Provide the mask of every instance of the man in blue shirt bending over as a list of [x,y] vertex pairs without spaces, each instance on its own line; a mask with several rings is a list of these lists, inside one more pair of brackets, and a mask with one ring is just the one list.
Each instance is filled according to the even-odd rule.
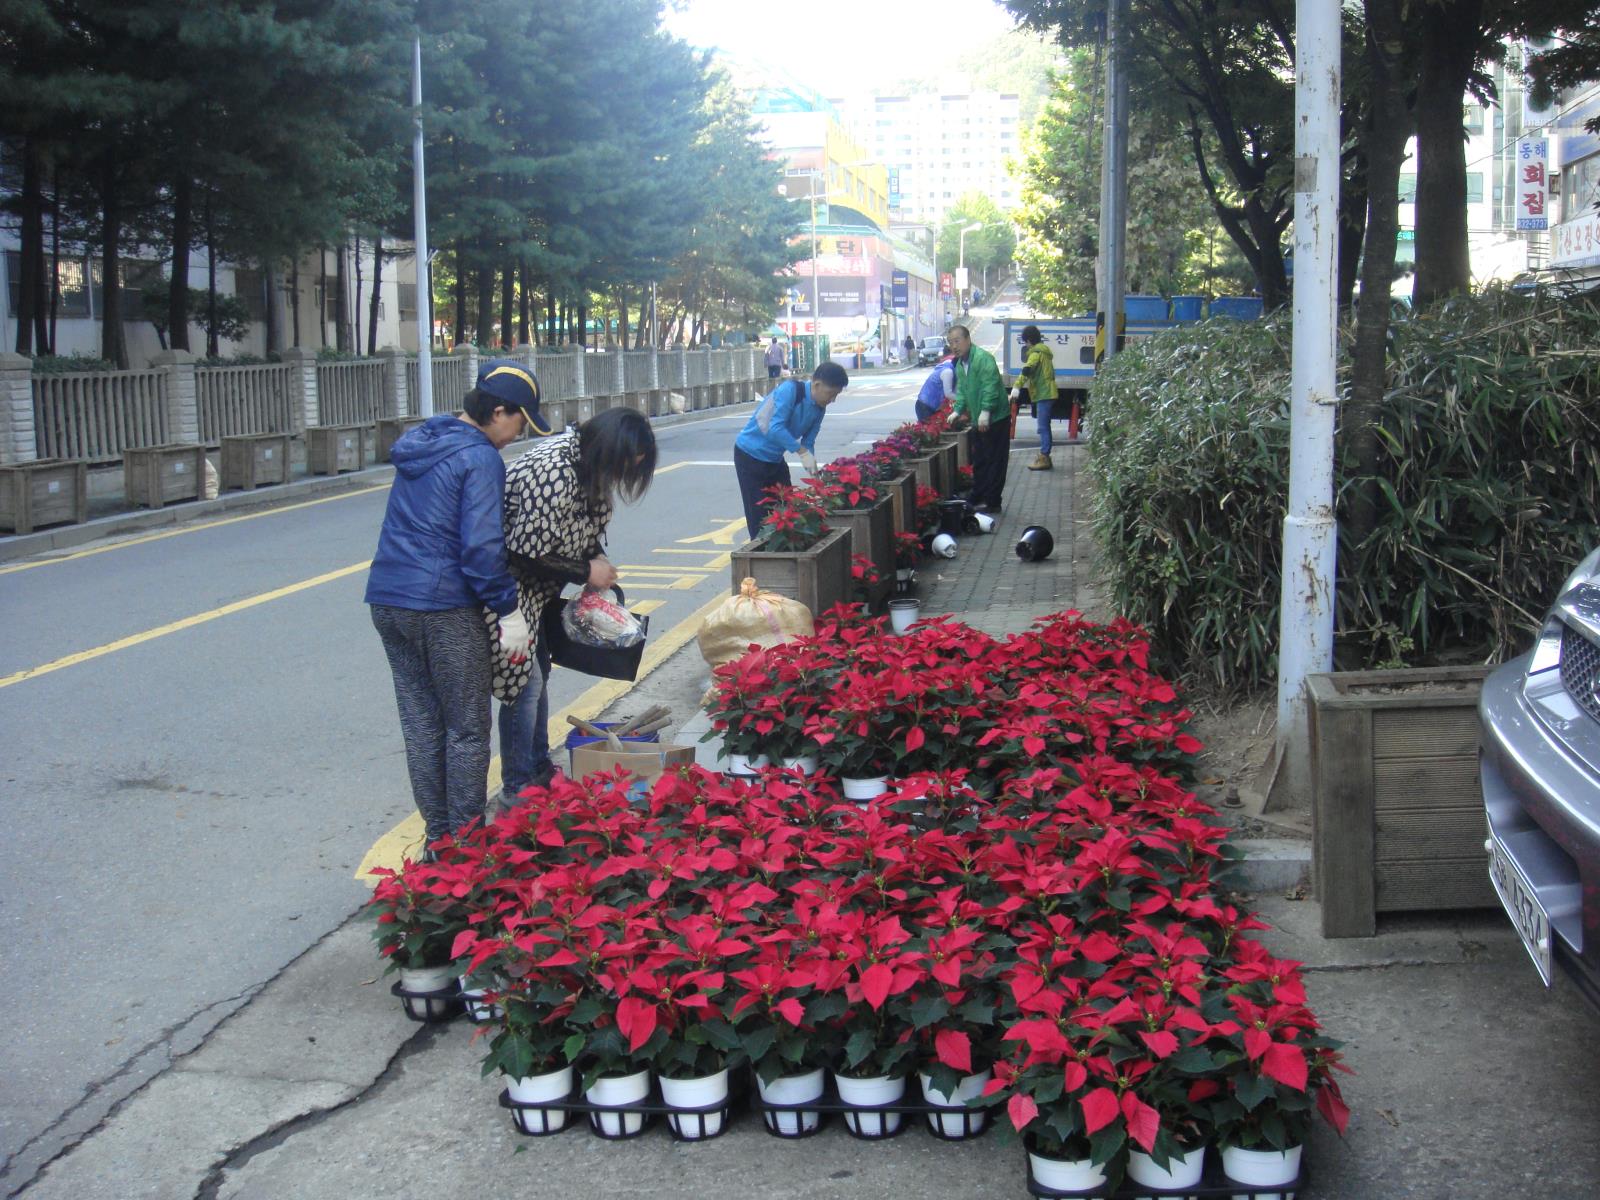
[[791,476],[785,453],[796,453],[809,474],[816,474],[815,441],[827,408],[848,385],[847,371],[834,362],[823,362],[816,368],[810,381],[791,379],[773,390],[759,405],[735,441],[734,460],[750,539],[755,539],[770,502],[764,491],[774,484],[791,485]]

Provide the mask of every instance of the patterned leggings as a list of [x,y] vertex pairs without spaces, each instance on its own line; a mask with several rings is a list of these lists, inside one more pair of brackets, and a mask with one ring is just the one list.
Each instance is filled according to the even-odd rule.
[[489,643],[481,613],[477,607],[428,612],[373,605],[370,612],[391,666],[414,801],[424,820],[429,843],[451,834],[484,815],[490,750],[492,673]]

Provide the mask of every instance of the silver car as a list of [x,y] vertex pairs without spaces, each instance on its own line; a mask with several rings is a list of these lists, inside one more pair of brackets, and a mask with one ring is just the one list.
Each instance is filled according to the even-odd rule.
[[1499,667],[1486,679],[1480,703],[1481,735],[1480,773],[1489,831],[1488,849],[1491,880],[1547,986],[1555,964],[1561,964],[1593,1005],[1600,1009],[1600,551],[1590,553],[1564,583],[1532,651]]

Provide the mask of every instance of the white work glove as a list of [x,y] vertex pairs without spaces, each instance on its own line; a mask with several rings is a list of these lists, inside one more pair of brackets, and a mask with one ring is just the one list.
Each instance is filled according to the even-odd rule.
[[816,476],[818,469],[818,465],[815,456],[810,450],[803,448],[799,452],[799,457],[804,468],[809,476]]
[[1016,402],[1020,401],[1021,390],[1020,387],[1015,387],[1010,390],[1009,398],[1012,402]]
[[986,433],[990,427],[991,421],[991,414],[985,410],[979,414],[977,421],[977,428],[980,433]]
[[519,607],[500,618],[499,625],[500,645],[511,661],[519,663],[527,659],[531,641],[531,633],[526,619]]

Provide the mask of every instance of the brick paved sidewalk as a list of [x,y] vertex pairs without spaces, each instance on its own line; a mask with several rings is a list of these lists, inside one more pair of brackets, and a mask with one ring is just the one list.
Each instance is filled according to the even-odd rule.
[[[917,595],[923,600],[922,615],[951,613],[976,628],[995,635],[1024,631],[1040,616],[1073,607],[1096,619],[1109,618],[1094,571],[1094,557],[1087,524],[1087,444],[1055,446],[1054,467],[1050,472],[1025,469],[1038,450],[1030,421],[1022,420],[1013,443],[1000,520],[994,534],[961,536],[955,560],[928,558],[918,570]],[[1022,530],[1033,523],[1047,528],[1055,539],[1055,550],[1043,563],[1023,562],[1014,551]]]

